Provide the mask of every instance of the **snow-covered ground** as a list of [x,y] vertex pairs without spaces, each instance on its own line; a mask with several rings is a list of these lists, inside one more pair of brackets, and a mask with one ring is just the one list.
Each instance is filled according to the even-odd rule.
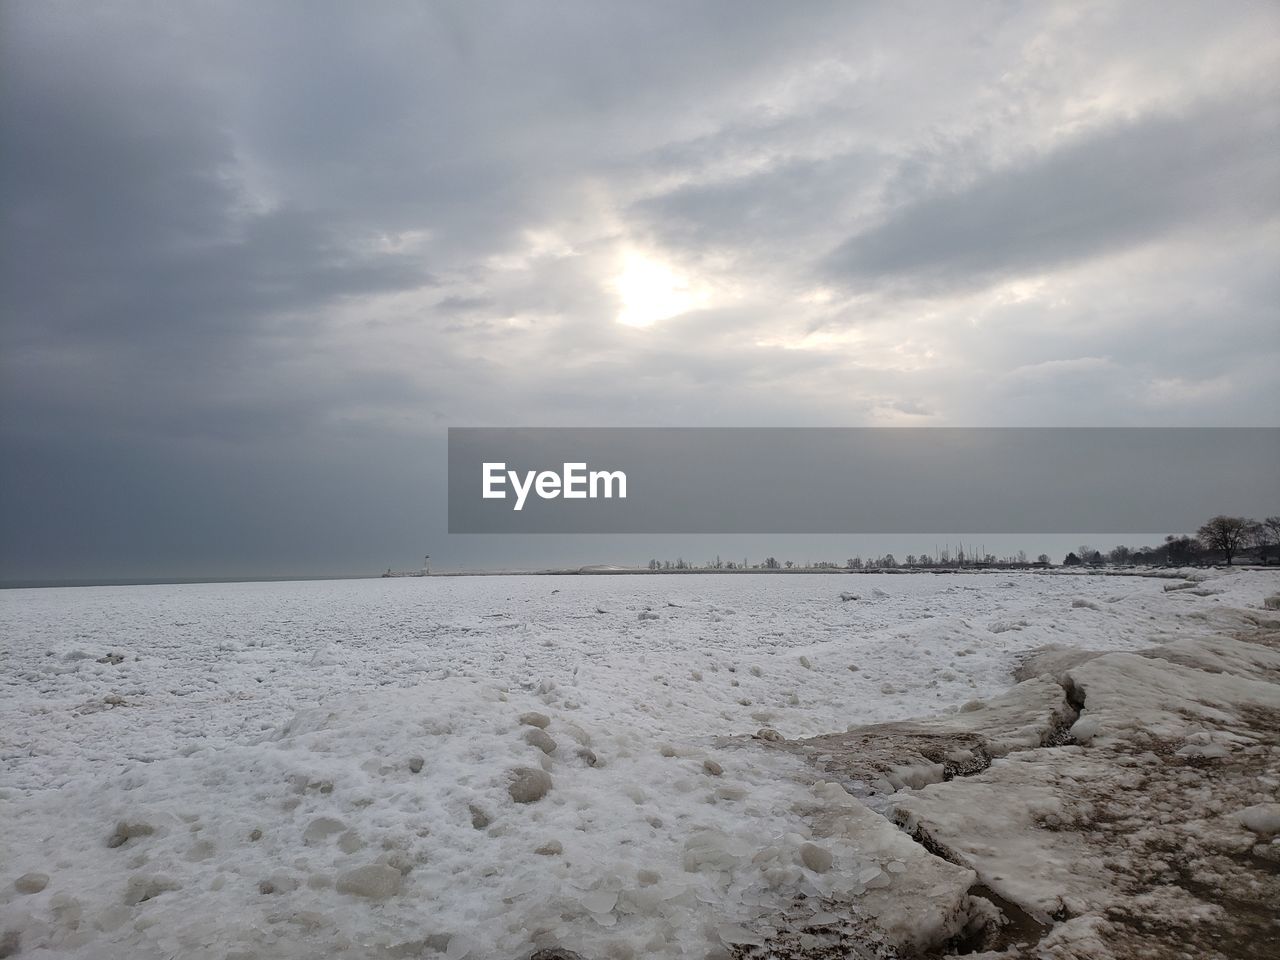
[[0,934],[24,956],[227,958],[339,956],[525,957],[536,948],[563,945],[593,957],[709,957],[751,939],[759,919],[781,912],[797,895],[854,897],[909,869],[910,853],[865,831],[815,832],[815,812],[840,801],[797,756],[715,738],[771,727],[787,739],[949,711],[1007,689],[1020,652],[1049,643],[1122,652],[1214,633],[1214,609],[1257,605],[1280,587],[1276,572],[1235,572],[1180,591],[1167,579],[1033,574],[504,577],[12,590],[0,593],[0,818]]

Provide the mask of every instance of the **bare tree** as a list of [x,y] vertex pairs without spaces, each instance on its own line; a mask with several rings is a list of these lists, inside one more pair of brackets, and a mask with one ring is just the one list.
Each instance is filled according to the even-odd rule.
[[1251,545],[1257,549],[1259,558],[1262,562],[1266,563],[1273,548],[1280,546],[1280,516],[1271,516],[1256,524],[1251,533]]
[[1231,565],[1233,557],[1247,542],[1251,531],[1257,523],[1245,518],[1220,515],[1211,519],[1197,531],[1197,538],[1211,549],[1223,551],[1227,566]]
[[1171,534],[1165,537],[1164,551],[1167,562],[1177,565],[1189,563],[1201,548],[1201,544],[1197,539],[1185,536],[1176,536]]

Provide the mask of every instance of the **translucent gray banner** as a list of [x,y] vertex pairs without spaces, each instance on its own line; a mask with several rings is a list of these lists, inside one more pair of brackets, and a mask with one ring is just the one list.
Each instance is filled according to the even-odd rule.
[[965,532],[1016,533],[1122,532],[1157,534],[1189,532],[1215,514],[1262,516],[1280,513],[1280,428],[452,428],[448,430],[449,533],[836,533],[889,534]]

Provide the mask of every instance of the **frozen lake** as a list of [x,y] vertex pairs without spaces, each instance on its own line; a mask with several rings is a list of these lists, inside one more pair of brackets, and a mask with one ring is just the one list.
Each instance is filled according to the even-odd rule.
[[[593,956],[715,957],[796,894],[855,896],[887,863],[852,837],[830,844],[835,868],[818,875],[796,863],[794,849],[808,838],[816,788],[798,760],[714,739],[770,727],[790,739],[882,720],[941,713],[1007,689],[1019,652],[1048,643],[1127,651],[1210,630],[1203,612],[1276,591],[1275,573],[1217,577],[1204,590],[1167,592],[1162,579],[985,573],[969,575],[743,575],[448,578],[15,590],[0,593],[4,664],[0,710],[4,873],[0,921],[27,953],[83,957],[374,956],[523,957],[537,947],[563,944]],[[49,875],[47,889],[15,896],[13,879],[30,871]],[[508,785],[517,767],[541,798],[517,803]]]

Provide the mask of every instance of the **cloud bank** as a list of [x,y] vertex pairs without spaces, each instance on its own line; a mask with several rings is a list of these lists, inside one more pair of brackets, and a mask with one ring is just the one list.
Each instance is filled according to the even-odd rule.
[[[7,4],[0,39],[4,258],[0,262],[0,396],[5,576],[194,568],[202,572],[349,569],[417,555],[443,538],[443,428],[450,425],[1274,425],[1278,390],[1280,17],[1274,4],[991,4],[952,9],[914,4],[380,4],[374,13],[344,4],[52,4]],[[459,559],[482,560],[478,545],[454,542]]]

